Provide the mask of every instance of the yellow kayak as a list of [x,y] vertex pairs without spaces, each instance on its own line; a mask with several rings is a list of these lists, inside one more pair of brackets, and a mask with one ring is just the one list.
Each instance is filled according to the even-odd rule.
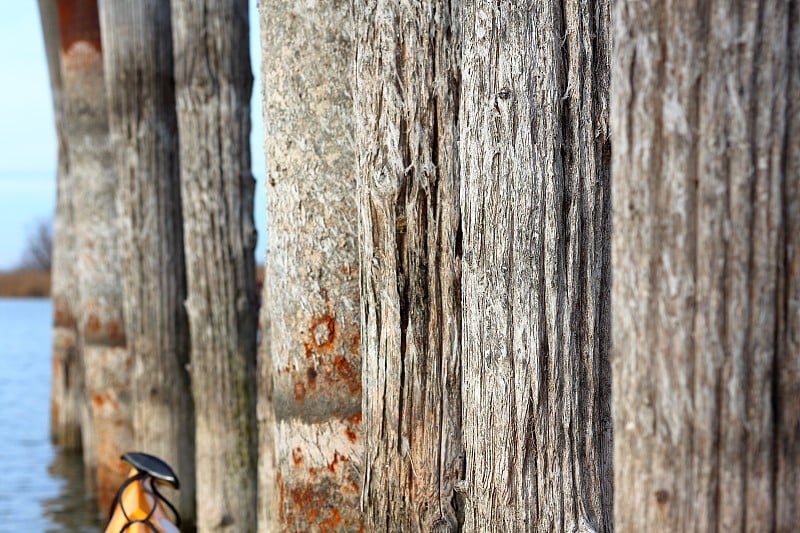
[[107,533],[180,533],[180,518],[175,508],[158,490],[159,486],[170,486],[178,490],[179,484],[177,477],[167,463],[152,455],[136,452],[123,454],[122,459],[132,466],[131,474],[118,491],[111,509],[108,525],[104,531]]

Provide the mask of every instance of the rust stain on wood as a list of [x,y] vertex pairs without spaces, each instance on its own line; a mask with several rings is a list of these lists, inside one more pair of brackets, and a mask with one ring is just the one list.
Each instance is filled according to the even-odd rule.
[[117,489],[120,485],[127,477],[129,467],[119,459],[120,451],[114,449],[114,442],[113,437],[104,437],[103,433],[97,434],[98,444],[98,459],[96,475],[97,476],[98,506],[102,509],[108,509],[115,496]]
[[58,7],[59,28],[60,36],[60,44],[62,52],[67,52],[76,42],[85,42],[97,51],[101,52],[101,42],[97,0],[58,0]]
[[334,458],[327,466],[328,470],[335,473],[336,469],[336,465],[340,462],[347,462],[350,460],[345,456],[340,454],[336,451],[334,451]]
[[[345,455],[341,454],[337,451],[334,451],[334,455],[332,460],[323,466],[315,467],[309,467],[308,471],[311,476],[316,476],[327,471],[336,474],[336,466],[342,463],[350,462],[350,459]],[[344,485],[340,488],[343,492],[347,492],[348,486]],[[294,461],[294,449],[292,453]]]
[[303,456],[301,448],[298,447],[292,450],[292,460],[295,465],[299,465],[303,460]]
[[125,339],[124,329],[118,321],[114,320],[110,320],[105,326],[107,338],[114,343],[124,343]]
[[331,485],[321,487],[307,484],[288,488],[283,485],[279,474],[278,481],[280,508],[279,512],[283,524],[294,531],[304,531],[304,527],[321,532],[329,532],[343,530],[361,530],[361,522],[350,522],[343,518],[336,505],[329,505],[328,495],[329,491],[337,490]]
[[100,332],[101,328],[101,324],[99,319],[95,314],[90,314],[87,319],[84,328],[84,334],[88,336],[95,336]]
[[[316,402],[333,400],[343,393],[351,396],[360,395],[362,388],[360,369],[360,332],[357,324],[342,326],[336,324],[336,315],[329,309],[325,312],[312,316],[308,322],[308,329],[302,333],[303,354],[310,364],[299,367],[290,363],[278,369],[276,373],[287,386],[287,390],[295,401],[308,403],[313,398]],[[351,431],[349,437],[353,440]]]
[[97,393],[91,395],[91,399],[92,403],[95,407],[102,407],[105,403],[105,399],[102,394],[97,394]]
[[111,416],[117,417],[111,422],[114,423],[119,422],[123,424],[127,422],[124,417],[125,413],[120,413],[120,403],[114,398],[113,394],[109,394],[108,392],[98,392],[96,393],[91,393],[90,398],[93,407],[98,409],[107,405],[115,414]]
[[96,314],[90,312],[83,326],[83,333],[87,342],[115,347],[123,346],[127,343],[123,325],[119,321],[113,318],[106,321]]
[[319,524],[321,532],[333,531],[342,520],[337,508],[332,506],[329,511],[330,517],[324,521]]
[[308,368],[306,374],[308,384],[310,389],[315,388],[316,384],[317,372],[315,368],[312,366]]
[[309,339],[304,342],[305,352],[306,357],[309,358],[315,353],[319,354],[329,352],[333,347],[336,334],[336,318],[329,313],[324,313],[311,319],[309,331]]
[[305,397],[306,391],[305,387],[303,383],[298,381],[294,386],[294,398],[298,401],[303,401]]
[[66,303],[57,298],[54,302],[53,307],[53,323],[55,327],[71,328],[75,327],[75,318]]
[[338,355],[334,357],[334,368],[339,379],[345,383],[350,393],[355,394],[361,392],[362,386],[360,373],[355,372],[350,362],[344,357]]
[[279,506],[278,507],[279,519],[283,524],[284,520],[285,498],[285,489],[280,469],[278,469],[276,476],[276,483],[278,491]]

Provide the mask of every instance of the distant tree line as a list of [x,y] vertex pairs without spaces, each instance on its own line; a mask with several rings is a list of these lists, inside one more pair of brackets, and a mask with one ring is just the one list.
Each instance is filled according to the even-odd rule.
[[40,0],[59,143],[58,190],[53,242],[53,349],[52,434],[61,446],[82,450],[94,493],[105,507],[126,474],[119,453],[134,448],[163,456],[181,476],[180,513],[200,531],[658,531],[734,529],[789,531],[800,521],[800,11],[789,2],[573,2],[389,1],[259,2],[269,246],[259,315],[255,280],[253,196],[249,141],[252,82],[247,0]]
[[49,221],[39,220],[28,234],[22,256],[18,268],[45,271],[50,271],[52,264],[53,236],[52,233],[52,223]]

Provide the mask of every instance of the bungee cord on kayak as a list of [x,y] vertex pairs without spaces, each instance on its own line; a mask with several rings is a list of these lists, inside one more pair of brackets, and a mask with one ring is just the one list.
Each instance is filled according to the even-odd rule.
[[180,515],[174,506],[158,489],[159,484],[165,484],[177,490],[180,486],[177,476],[168,464],[157,457],[142,452],[130,452],[123,455],[122,459],[133,467],[131,474],[119,487],[109,512],[108,524],[105,533],[169,533],[178,532],[181,525]]

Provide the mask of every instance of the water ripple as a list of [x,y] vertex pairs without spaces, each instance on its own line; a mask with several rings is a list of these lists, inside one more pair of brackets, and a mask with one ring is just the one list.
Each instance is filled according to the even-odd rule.
[[93,503],[86,495],[82,462],[79,454],[63,452],[52,445],[49,439],[49,419],[51,312],[50,301],[41,299],[0,299],[0,426],[3,437],[0,441],[0,469],[4,474],[0,489],[0,532],[88,533],[97,531],[100,527]]

